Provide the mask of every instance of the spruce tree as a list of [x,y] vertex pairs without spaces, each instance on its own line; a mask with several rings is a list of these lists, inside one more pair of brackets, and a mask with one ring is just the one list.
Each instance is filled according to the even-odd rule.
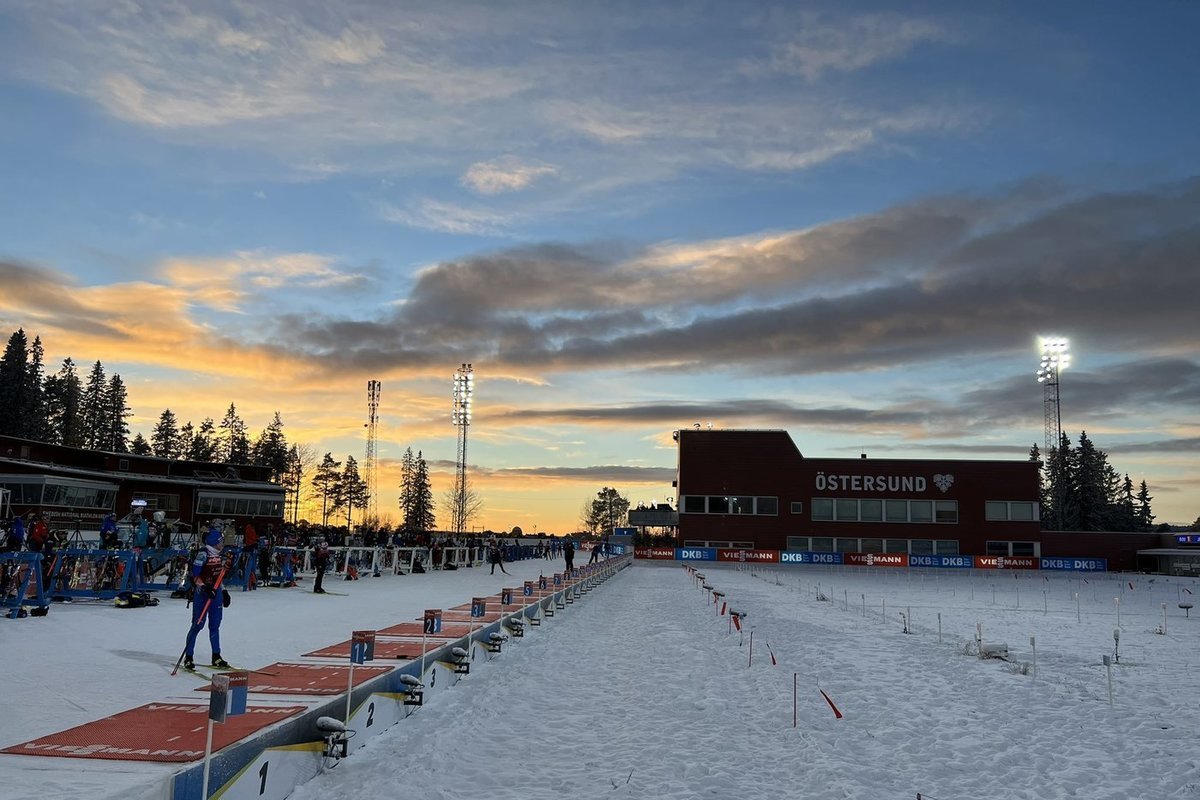
[[1148,486],[1144,480],[1140,483],[1135,510],[1136,530],[1146,532],[1151,530],[1155,517],[1151,511],[1151,501],[1153,498],[1149,495]]
[[196,433],[193,423],[189,420],[184,425],[179,428],[177,439],[178,445],[178,451],[176,458],[186,460],[190,458]]
[[418,531],[429,531],[436,529],[436,517],[434,507],[434,500],[427,463],[423,457],[423,452],[419,450],[414,462],[415,475],[414,480],[414,521]]
[[287,471],[288,449],[283,429],[283,423],[280,412],[276,411],[271,423],[262,432],[251,448],[252,464],[271,468],[273,475],[273,480],[279,482]]
[[107,448],[104,443],[109,432],[107,422],[107,380],[102,363],[98,359],[94,364],[85,383],[81,399],[82,447],[95,450]]
[[341,462],[335,461],[330,452],[326,452],[322,461],[318,466],[311,483],[320,495],[322,499],[322,525],[327,525],[329,514],[339,506],[337,494],[340,477]]
[[24,329],[19,329],[10,335],[3,357],[0,357],[0,434],[21,437],[25,437],[28,424],[24,416],[27,406],[29,372],[28,355],[28,342]]
[[232,464],[250,464],[250,445],[245,424],[238,414],[234,403],[231,403],[220,426],[222,432],[221,437],[224,443],[223,456],[226,462]]
[[46,379],[45,398],[49,428],[47,441],[53,444],[59,444],[70,447],[84,447],[84,442],[81,416],[82,386],[74,361],[68,357],[63,362],[57,374]]
[[150,444],[139,431],[135,436],[130,445],[129,452],[134,455],[153,455],[152,449]]
[[25,436],[36,441],[49,442],[51,437],[45,396],[44,349],[39,336],[35,338],[31,346],[26,379],[26,394],[21,416],[25,421]]
[[221,441],[217,434],[215,423],[211,417],[206,417],[201,424],[193,441],[190,460],[213,462],[218,461],[221,445]]
[[402,530],[413,531],[419,530],[415,514],[415,480],[416,476],[415,457],[410,446],[405,451],[400,462],[401,476],[401,482],[399,488],[399,508]]
[[103,447],[112,451],[120,453],[128,452],[128,438],[129,432],[128,419],[132,416],[132,412],[128,405],[127,390],[119,374],[114,374],[110,380],[106,390],[104,403],[107,435],[107,442]]
[[368,486],[359,473],[357,462],[353,456],[348,455],[339,482],[339,496],[346,509],[347,515],[346,519],[347,531],[351,530],[353,510],[365,508],[369,500]]
[[165,458],[178,458],[182,449],[182,438],[175,414],[168,408],[161,413],[159,420],[153,428],[150,441],[153,455]]

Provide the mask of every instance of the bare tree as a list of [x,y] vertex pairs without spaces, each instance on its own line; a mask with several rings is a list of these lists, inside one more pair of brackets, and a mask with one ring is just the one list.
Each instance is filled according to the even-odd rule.
[[444,493],[441,500],[441,508],[450,519],[455,520],[461,512],[461,528],[458,532],[469,532],[470,523],[481,515],[483,500],[469,479],[460,498],[457,486],[453,486]]

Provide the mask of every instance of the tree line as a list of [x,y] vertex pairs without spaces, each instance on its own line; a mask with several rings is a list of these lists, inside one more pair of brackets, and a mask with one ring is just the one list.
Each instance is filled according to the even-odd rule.
[[1107,453],[1097,447],[1083,430],[1077,446],[1073,446],[1069,436],[1062,434],[1058,447],[1053,447],[1044,460],[1036,443],[1030,451],[1030,459],[1041,464],[1041,494],[1040,501],[1042,526],[1044,530],[1075,531],[1149,532],[1155,529],[1148,485],[1143,479],[1136,490],[1128,473],[1122,476],[1109,462]]

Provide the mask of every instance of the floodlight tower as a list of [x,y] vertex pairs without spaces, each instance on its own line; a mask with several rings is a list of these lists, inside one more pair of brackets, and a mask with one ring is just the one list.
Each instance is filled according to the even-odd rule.
[[1061,418],[1059,384],[1060,372],[1070,365],[1069,341],[1065,338],[1057,337],[1041,337],[1040,342],[1041,360],[1037,375],[1038,382],[1043,384],[1044,392],[1044,428],[1045,450],[1043,457],[1048,458],[1051,449],[1059,447],[1061,440]]
[[367,387],[368,407],[368,413],[366,455],[364,464],[369,495],[368,504],[368,517],[374,525],[378,523],[377,484],[378,462],[377,454],[378,436],[378,411],[381,395],[382,383],[377,380],[370,380]]
[[471,363],[462,363],[454,375],[453,392],[452,422],[458,428],[457,445],[456,478],[453,500],[453,524],[456,534],[462,534],[466,524],[467,460],[468,430],[471,422],[473,398],[473,371]]

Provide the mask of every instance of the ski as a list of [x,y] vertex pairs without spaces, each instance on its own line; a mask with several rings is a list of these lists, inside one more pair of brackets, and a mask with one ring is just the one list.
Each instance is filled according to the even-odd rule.
[[325,590],[319,593],[313,593],[316,594],[323,594],[335,596],[348,596],[347,593],[338,592],[329,590]]

